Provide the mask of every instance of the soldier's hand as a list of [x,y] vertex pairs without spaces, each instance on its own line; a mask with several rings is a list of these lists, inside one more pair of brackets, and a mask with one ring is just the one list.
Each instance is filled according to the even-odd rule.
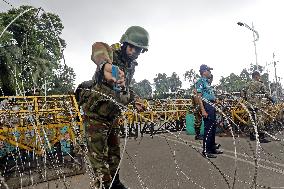
[[119,69],[118,70],[119,74],[119,78],[117,81],[112,75],[112,64],[108,63],[107,62],[104,66],[104,77],[106,81],[110,84],[118,83],[117,84],[119,85],[117,86],[125,87],[125,76],[123,71]]
[[137,99],[135,102],[135,106],[138,112],[145,111],[146,109],[145,105],[143,104],[143,100],[141,99]]
[[208,113],[204,110],[202,111],[202,115],[205,119],[206,118],[208,117]]

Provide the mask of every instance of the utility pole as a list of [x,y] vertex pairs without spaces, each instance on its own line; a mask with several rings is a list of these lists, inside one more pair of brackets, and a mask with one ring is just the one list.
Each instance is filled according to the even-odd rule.
[[259,71],[259,69],[257,57],[256,41],[257,41],[259,40],[259,36],[258,32],[254,29],[254,26],[252,22],[252,27],[251,27],[245,23],[241,22],[236,23],[240,26],[244,26],[253,32],[253,40],[254,38],[253,42],[254,44],[255,60],[256,66],[256,70]]
[[257,56],[256,42],[256,38],[255,33],[258,33],[254,30],[254,26],[252,21],[252,25],[253,37],[254,41],[253,39],[254,46],[255,58],[256,66],[256,70],[259,71],[258,63]]
[[268,85],[270,96],[272,93],[270,84],[269,75],[268,64],[266,61],[266,69],[268,77]]
[[275,75],[275,88],[276,100],[278,96],[278,79],[277,74],[276,63],[279,62],[275,60],[275,53],[273,53],[273,63]]

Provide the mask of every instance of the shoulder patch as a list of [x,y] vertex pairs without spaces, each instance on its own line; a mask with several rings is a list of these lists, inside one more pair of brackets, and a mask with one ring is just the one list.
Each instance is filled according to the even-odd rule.
[[114,43],[116,44],[112,44],[111,47],[114,51],[122,49],[121,48],[121,47],[120,43]]

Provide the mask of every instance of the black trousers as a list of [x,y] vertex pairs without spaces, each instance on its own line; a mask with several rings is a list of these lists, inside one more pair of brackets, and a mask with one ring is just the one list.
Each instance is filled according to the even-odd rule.
[[209,153],[213,153],[211,152],[215,151],[215,143],[216,125],[216,109],[211,105],[205,102],[203,102],[204,107],[206,112],[208,113],[208,117],[207,118],[203,118],[204,124],[204,130],[203,147],[203,152]]

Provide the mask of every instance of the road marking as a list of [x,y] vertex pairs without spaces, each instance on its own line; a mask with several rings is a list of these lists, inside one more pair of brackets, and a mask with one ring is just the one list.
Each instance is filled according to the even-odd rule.
[[[189,140],[182,139],[181,137],[177,138],[176,136],[170,136],[163,134],[161,134],[161,135],[172,138],[172,139],[177,140],[188,142],[196,145],[203,146],[201,145],[203,144],[199,143]],[[271,160],[267,160],[260,158],[257,160],[267,163],[271,163],[271,164],[279,166],[284,168],[284,164],[276,162],[270,161]],[[254,159],[254,157],[239,153],[236,153],[239,156],[241,156],[252,159],[253,161]],[[225,150],[221,149],[225,152],[235,154],[235,153],[236,152],[232,151],[224,149]]]
[[[254,167],[255,163],[254,161],[250,161],[237,157],[225,154],[221,154],[217,156],[222,156],[236,160],[253,165]],[[276,172],[284,175],[284,170],[271,167],[267,166],[264,165],[259,163],[258,166],[262,168],[267,169],[271,171],[275,171]],[[185,145],[189,145],[184,142],[184,141],[192,143],[198,144],[198,143],[191,141],[186,140],[182,141],[177,140],[170,137],[166,135],[162,135],[168,138],[166,139],[168,140]],[[258,160],[263,161],[284,167],[284,165],[279,163],[273,162],[272,161],[268,162],[266,160],[260,159]],[[202,150],[202,147],[192,145],[194,148]],[[238,155],[252,158],[253,159],[251,156],[249,156],[237,153]],[[227,150],[224,150],[224,152],[232,153],[234,154],[235,152]],[[158,135],[157,137],[161,138],[165,138],[163,137]]]

